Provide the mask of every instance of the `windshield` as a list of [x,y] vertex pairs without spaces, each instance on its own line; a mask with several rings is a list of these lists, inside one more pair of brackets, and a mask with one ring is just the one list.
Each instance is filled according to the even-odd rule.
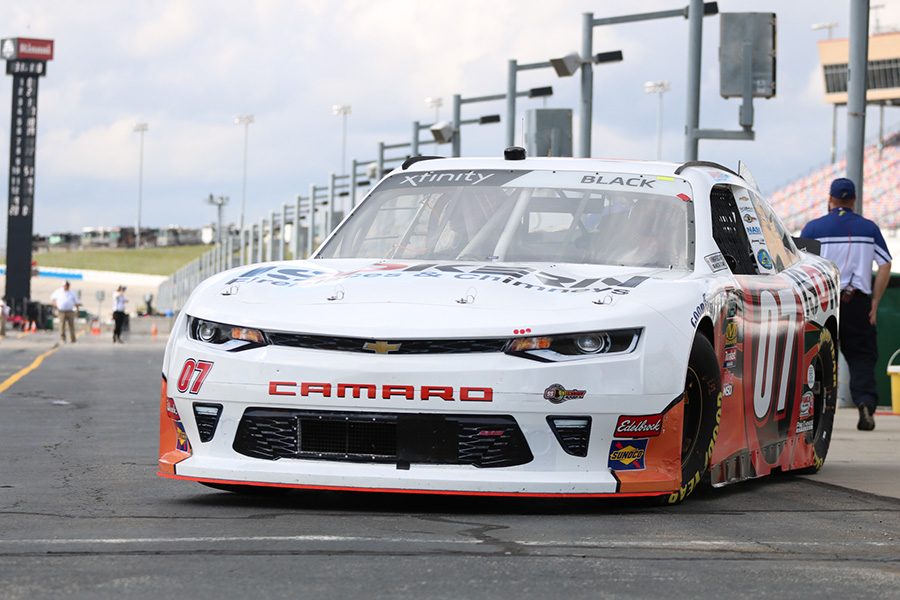
[[648,175],[561,171],[478,171],[439,171],[392,176],[378,186],[319,253],[318,258],[363,258],[425,260],[479,260],[484,261],[578,263],[687,269],[693,261],[692,205],[689,185],[683,179]]

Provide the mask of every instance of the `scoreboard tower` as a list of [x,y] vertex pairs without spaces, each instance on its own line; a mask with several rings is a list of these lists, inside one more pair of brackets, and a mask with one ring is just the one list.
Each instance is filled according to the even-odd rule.
[[46,74],[47,62],[53,59],[54,44],[53,40],[25,38],[9,38],[0,40],[0,57],[6,60],[6,73],[13,78],[9,166],[7,234],[6,279],[5,299],[15,314],[23,314],[31,294],[32,246],[38,94],[38,80]]

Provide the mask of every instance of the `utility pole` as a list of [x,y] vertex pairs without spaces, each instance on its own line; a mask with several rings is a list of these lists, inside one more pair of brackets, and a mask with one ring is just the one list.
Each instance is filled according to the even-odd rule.
[[134,126],[133,131],[139,133],[139,144],[140,148],[139,153],[139,178],[138,197],[137,214],[135,236],[135,248],[140,248],[141,234],[142,193],[143,187],[143,168],[144,146],[144,135],[148,129],[148,123],[139,123]]
[[869,0],[850,0],[849,60],[848,69],[847,139],[847,177],[853,181],[856,187],[856,200],[855,211],[861,215],[863,211],[864,147],[866,110]]

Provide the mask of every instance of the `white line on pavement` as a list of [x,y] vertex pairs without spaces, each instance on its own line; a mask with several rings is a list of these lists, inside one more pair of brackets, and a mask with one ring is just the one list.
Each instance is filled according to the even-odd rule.
[[[123,538],[26,539],[0,539],[0,545],[115,545],[138,544],[182,543],[251,542],[361,542],[462,545],[491,544],[494,540],[416,538],[316,535],[298,535],[294,536],[213,536],[191,537]],[[772,547],[803,548],[846,546],[861,547],[900,547],[900,541],[864,541],[840,542],[780,541],[687,540],[657,541],[599,539],[595,540],[546,541],[528,540],[496,540],[496,542],[532,547],[585,547],[608,548],[645,548],[699,550],[716,549],[750,550],[765,551]]]

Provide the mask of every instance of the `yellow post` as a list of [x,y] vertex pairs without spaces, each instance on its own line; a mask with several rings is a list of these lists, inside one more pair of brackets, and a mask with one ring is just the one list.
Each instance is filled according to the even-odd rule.
[[887,364],[887,373],[891,381],[891,387],[892,409],[893,413],[900,415],[900,365],[891,365],[900,352],[899,348],[891,357]]

